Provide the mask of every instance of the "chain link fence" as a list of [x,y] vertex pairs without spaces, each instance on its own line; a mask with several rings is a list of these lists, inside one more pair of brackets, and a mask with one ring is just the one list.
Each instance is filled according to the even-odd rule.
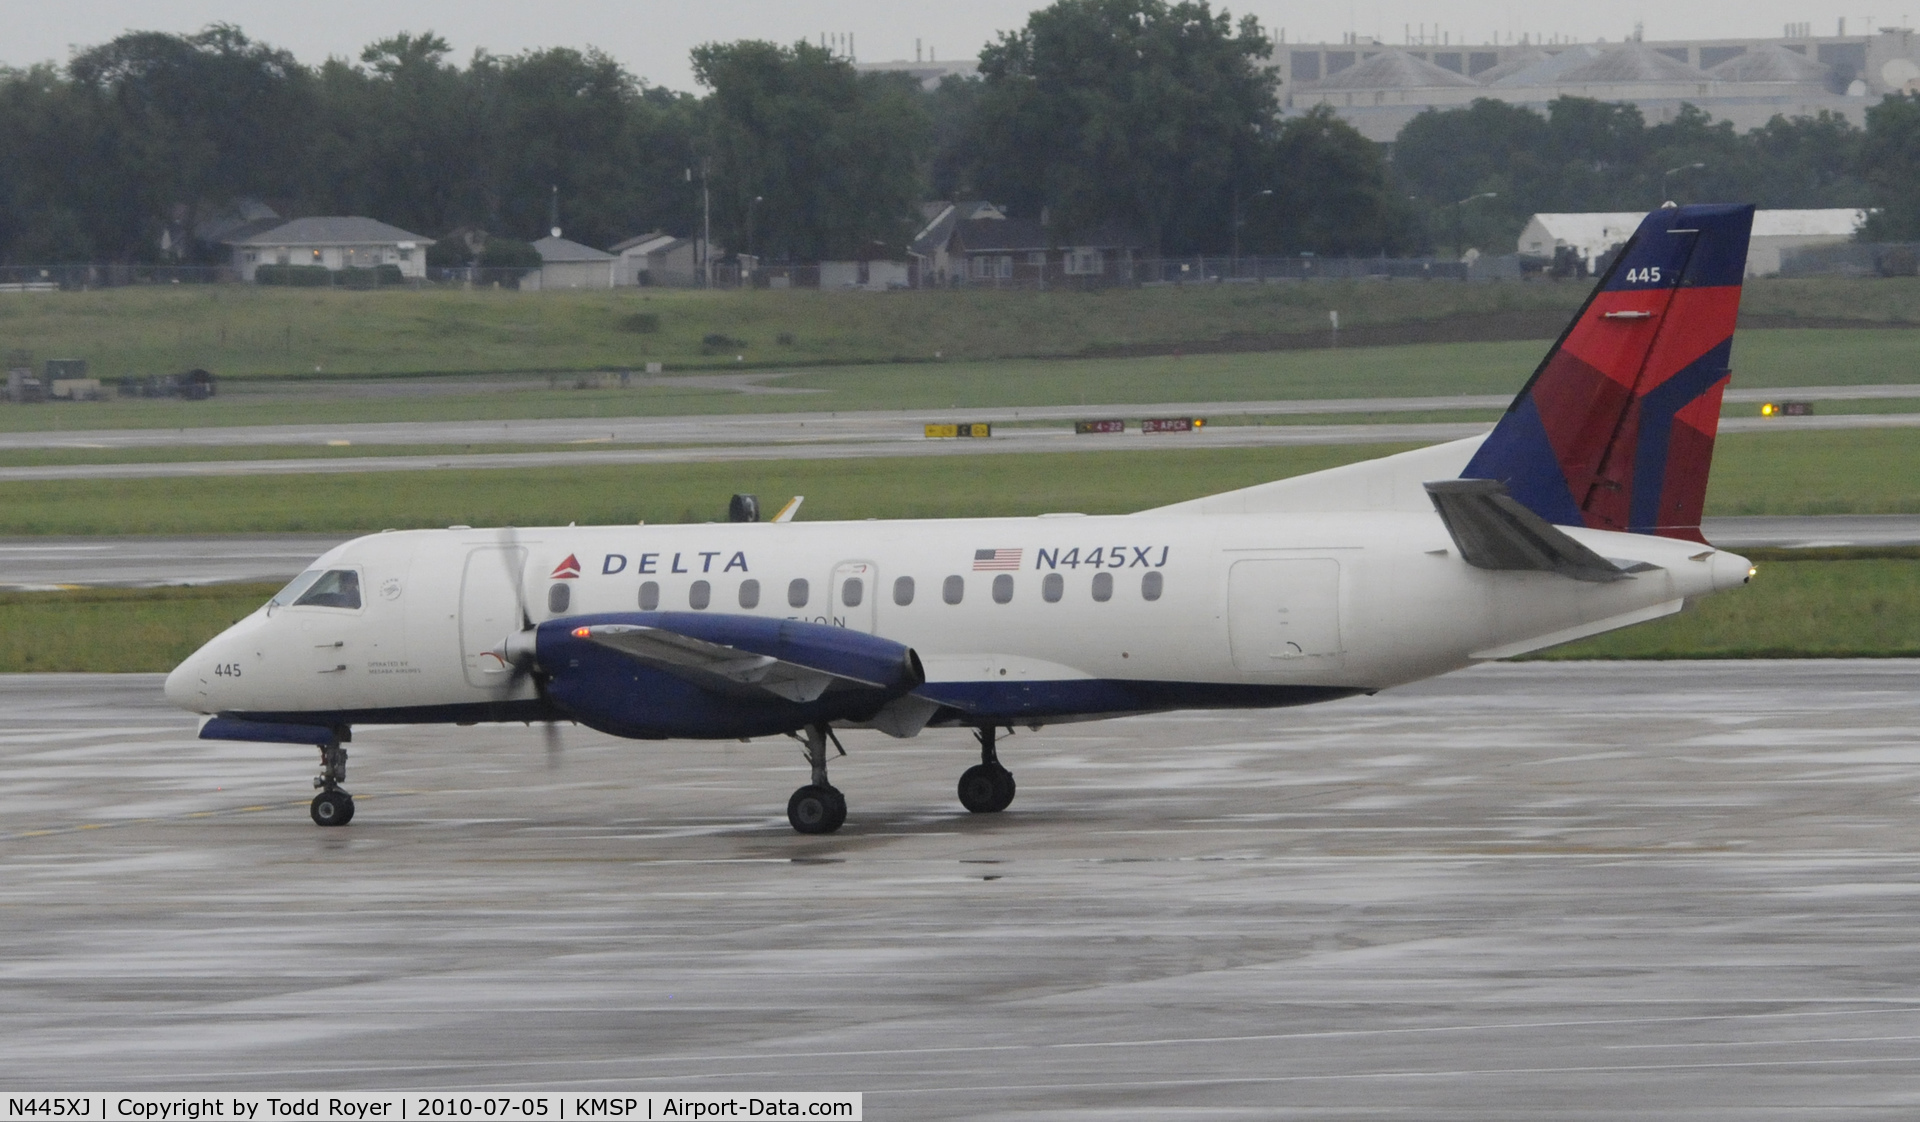
[[[1069,272],[1061,261],[1038,263],[1002,258],[976,262],[953,273],[935,272],[927,261],[850,261],[792,265],[721,262],[674,276],[643,277],[641,283],[666,287],[847,290],[951,289],[1074,290],[1125,287],[1371,280],[1482,282],[1520,279],[1523,271],[1518,257],[1442,258],[1214,256],[1109,260],[1097,273]],[[240,283],[239,273],[230,266],[168,266],[112,264],[74,264],[46,266],[0,266],[0,292],[79,290],[136,286]],[[330,279],[336,287],[439,287],[521,289],[531,270],[526,268],[428,267],[425,279],[397,279],[368,270],[350,270]],[[1874,271],[1848,258],[1847,268]]]

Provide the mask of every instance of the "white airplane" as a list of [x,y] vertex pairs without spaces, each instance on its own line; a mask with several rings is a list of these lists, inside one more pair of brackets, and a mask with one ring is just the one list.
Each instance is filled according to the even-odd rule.
[[330,551],[261,608],[208,643],[168,676],[167,698],[202,715],[201,737],[318,745],[322,760],[311,817],[326,826],[352,819],[343,748],[355,724],[571,721],[629,739],[733,739],[788,734],[804,740],[812,776],[788,802],[790,824],[804,834],[836,831],[848,811],[826,768],[836,725],[910,738],[927,727],[974,729],[981,759],[960,777],[959,801],[975,813],[1004,810],[1016,787],[996,753],[996,730],[1185,708],[1289,706],[1363,694],[1668,615],[1693,599],[1749,580],[1748,560],[1706,545],[1698,529],[1754,208],[1670,205],[1650,214],[1491,434],[1128,515],[943,520],[419,530],[366,535]]

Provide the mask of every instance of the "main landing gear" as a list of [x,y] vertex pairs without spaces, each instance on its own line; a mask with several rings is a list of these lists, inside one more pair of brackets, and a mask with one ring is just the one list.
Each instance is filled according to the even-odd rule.
[[981,747],[982,762],[964,771],[958,783],[958,797],[964,808],[975,813],[993,813],[1006,809],[1015,798],[1016,788],[1013,774],[1000,763],[995,747],[996,728],[989,726],[975,730]]
[[319,826],[345,826],[354,816],[354,802],[352,796],[339,785],[345,781],[347,750],[337,743],[319,745],[321,757],[321,772],[314,780],[314,786],[321,791],[312,801],[310,811],[313,821]]
[[811,782],[795,791],[788,804],[788,817],[793,829],[804,834],[829,834],[838,830],[845,821],[847,810],[845,796],[830,784],[828,776],[826,746],[831,733],[825,723],[806,727],[804,741],[811,774]]

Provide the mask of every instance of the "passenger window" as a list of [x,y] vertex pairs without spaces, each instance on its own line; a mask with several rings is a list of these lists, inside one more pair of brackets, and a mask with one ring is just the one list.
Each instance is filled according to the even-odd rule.
[[1014,582],[1011,574],[1002,573],[996,576],[992,583],[992,598],[996,603],[1005,604],[1010,602],[1013,596]]
[[913,578],[909,576],[903,576],[896,579],[893,588],[893,599],[897,606],[907,606],[912,603],[915,591],[915,584]]
[[806,606],[809,600],[809,582],[804,579],[795,579],[789,583],[788,596],[788,604],[794,608],[802,608]]
[[547,599],[549,614],[564,614],[570,607],[570,586],[564,583],[555,583],[550,587]]
[[1143,598],[1148,601],[1157,601],[1161,596],[1163,588],[1163,573],[1155,571],[1143,575],[1141,589]]
[[1092,581],[1092,598],[1097,602],[1106,602],[1111,599],[1113,587],[1113,579],[1110,572],[1100,572],[1095,575]]
[[711,584],[704,580],[694,581],[689,590],[689,606],[695,610],[705,610],[710,604]]
[[962,602],[964,594],[964,578],[959,575],[951,575],[944,579],[942,593],[944,602],[950,605],[957,605]]
[[742,582],[739,588],[738,600],[740,608],[749,610],[757,608],[760,598],[760,586],[757,579],[747,579]]
[[653,611],[658,609],[660,600],[660,585],[652,580],[640,584],[638,603],[640,609],[644,611]]
[[1064,588],[1064,577],[1058,573],[1049,573],[1042,580],[1042,596],[1044,601],[1050,603],[1057,603],[1062,599]]
[[844,607],[857,607],[862,603],[864,588],[864,581],[860,578],[854,577],[845,579],[842,586],[841,597]]
[[358,571],[350,570],[330,570],[318,575],[306,590],[298,595],[293,602],[295,606],[316,606],[349,609],[358,609],[362,606]]

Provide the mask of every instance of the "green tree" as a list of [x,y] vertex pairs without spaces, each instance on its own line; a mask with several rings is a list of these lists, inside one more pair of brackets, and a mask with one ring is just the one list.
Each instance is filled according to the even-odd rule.
[[1920,240],[1920,94],[1893,94],[1867,110],[1867,122],[1861,150],[1861,166],[1876,209],[1860,233],[1863,240]]
[[76,55],[67,69],[75,84],[112,107],[117,135],[113,162],[94,171],[122,177],[131,187],[115,244],[96,245],[96,251],[122,257],[147,256],[157,251],[156,237],[164,232],[191,231],[201,216],[240,195],[287,196],[297,184],[298,165],[288,148],[310,132],[312,102],[310,74],[286,52],[250,41],[237,27],[218,23],[190,36],[135,31]]
[[1234,23],[1226,12],[1214,13],[1204,0],[1169,4],[1161,0],[1058,0],[980,52],[983,89],[970,140],[973,186],[1027,215],[1046,207],[1061,235],[1111,222],[1136,228],[1159,250],[1222,249],[1230,239],[1235,191],[1252,193],[1263,142],[1270,140],[1276,109],[1273,73],[1263,64],[1272,44],[1251,16]]
[[1776,114],[1766,125],[1749,133],[1745,139],[1754,151],[1756,175],[1744,195],[1767,207],[1853,207],[1863,205],[1868,191],[1861,174],[1862,130],[1837,113],[1822,109],[1815,116],[1787,118]]
[[[1758,154],[1755,144],[1736,134],[1730,121],[1715,121],[1710,114],[1694,105],[1683,104],[1673,119],[1645,129],[1642,160],[1633,185],[1645,187],[1620,201],[1622,210],[1650,208],[1666,201],[1703,202],[1736,199],[1752,202],[1764,176],[1756,166]],[[1672,169],[1682,169],[1669,176],[1662,173]]]
[[0,260],[13,265],[80,262],[118,255],[124,247],[138,247],[146,224],[138,182],[118,172],[122,138],[110,106],[64,79],[55,66],[44,64],[24,70],[0,72],[0,149],[7,157],[0,160]]
[[880,242],[897,250],[913,232],[928,137],[928,115],[916,81],[904,74],[860,73],[827,51],[799,41],[790,48],[758,40],[699,46],[692,54],[696,80],[711,91],[705,107],[705,132],[716,241],[736,251],[754,250],[776,260],[818,260],[850,257]]
[[465,70],[448,62],[446,41],[430,33],[398,35],[367,46],[356,66],[335,59],[319,75],[322,120],[303,209],[368,215],[437,236],[466,225],[527,239],[545,236],[556,186],[562,226],[573,239],[603,246],[655,227],[690,231],[695,208],[686,178],[698,116],[695,99],[645,85],[602,52],[553,49],[502,57],[478,52]]
[[1439,247],[1511,245],[1521,227],[1550,195],[1555,170],[1547,119],[1537,111],[1484,97],[1459,110],[1427,109],[1404,126],[1394,144],[1394,176],[1426,229],[1426,242]]
[[368,215],[408,229],[438,235],[463,224],[484,225],[492,215],[491,173],[498,128],[474,94],[468,75],[446,61],[450,47],[431,31],[417,35],[402,33],[365,47],[356,66],[335,58],[322,66],[318,76],[320,122],[303,181],[301,209],[323,213]]
[[1414,240],[1411,215],[1390,185],[1381,148],[1336,116],[1330,107],[1318,106],[1304,114],[1284,120],[1259,155],[1273,194],[1242,202],[1244,221],[1242,247],[1246,253],[1315,253],[1325,255],[1367,255],[1404,251]]
[[1547,161],[1540,189],[1547,202],[1540,209],[1568,212],[1642,209],[1650,205],[1636,196],[1643,188],[1638,176],[1643,166],[1646,129],[1642,113],[1634,104],[1606,102],[1563,95],[1548,104]]
[[[657,205],[664,183],[650,182],[639,173],[650,154],[642,147],[641,119],[651,112],[640,81],[601,51],[554,48],[512,56],[476,58],[472,70],[483,95],[480,99],[499,120],[495,202],[501,232],[534,238],[546,235],[556,186],[560,221],[569,238],[602,247],[645,229],[649,202]],[[669,157],[678,181],[672,189],[683,192],[687,138],[681,137]]]
[[974,182],[974,133],[985,84],[977,77],[948,76],[924,96],[930,127],[927,181],[933,197],[941,199],[978,199],[982,193]]

